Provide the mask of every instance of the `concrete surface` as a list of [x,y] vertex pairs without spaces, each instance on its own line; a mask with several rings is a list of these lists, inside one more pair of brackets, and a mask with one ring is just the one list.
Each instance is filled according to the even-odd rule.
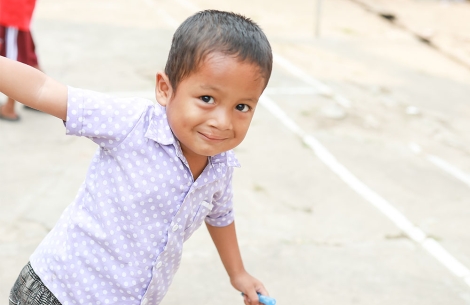
[[[235,1],[193,0],[61,0],[40,0],[37,5],[33,28],[42,67],[51,76],[68,85],[125,95],[134,94],[151,97],[155,71],[163,68],[173,31],[178,24],[198,9],[213,8],[240,12],[256,20],[265,30],[276,54],[287,60],[294,68],[276,61],[271,82],[266,93],[303,131],[319,140],[354,176],[387,201],[429,237],[437,241],[465,267],[470,267],[470,184],[466,182],[470,172],[470,71],[467,67],[417,40],[413,34],[388,22],[351,0],[323,0],[320,37],[314,37],[316,1],[241,0]],[[303,141],[260,104],[247,139],[236,150],[243,167],[235,172],[235,186],[238,235],[247,269],[262,280],[279,304],[470,304],[470,288],[463,278],[454,274],[340,178]],[[66,205],[72,200],[84,176],[95,146],[85,139],[65,137],[62,123],[56,119],[18,107],[23,121],[14,124],[0,121],[0,294],[1,304],[7,304],[9,290],[19,272],[36,246],[52,227]],[[186,244],[181,267],[163,304],[242,304],[241,297],[231,286],[205,229],[201,228]],[[379,3],[399,11],[402,4],[406,15],[428,22],[425,9],[436,10],[436,1],[384,0]],[[449,36],[452,31],[439,31],[439,42],[451,41],[465,51],[468,46]],[[435,156],[463,175],[456,175],[432,162]],[[449,2],[450,10],[469,11],[469,4]],[[452,16],[466,23],[469,15],[459,13]],[[320,82],[331,91],[318,94],[321,88],[316,82]]]

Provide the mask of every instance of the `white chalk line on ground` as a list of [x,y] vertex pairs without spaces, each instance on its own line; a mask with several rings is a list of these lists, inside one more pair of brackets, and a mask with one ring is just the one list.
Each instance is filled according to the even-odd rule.
[[303,71],[294,65],[286,59],[273,51],[274,62],[279,65],[292,74],[311,86],[316,90],[322,95],[328,97],[332,99],[345,108],[350,108],[352,104],[350,100],[343,96],[333,91],[330,87],[314,78]]
[[424,154],[421,148],[418,144],[413,142],[409,143],[409,147],[414,154],[418,155],[423,154],[426,159],[437,167],[444,171],[465,184],[470,187],[470,174],[469,174],[453,165],[439,157],[429,154]]
[[310,147],[321,161],[344,181],[349,186],[366,200],[378,209],[412,240],[419,244],[455,275],[464,280],[470,287],[470,270],[454,257],[434,239],[427,236],[421,229],[417,227],[392,205],[356,177],[345,167],[314,137],[306,133],[291,119],[286,115],[284,111],[267,96],[262,96],[260,103],[282,122],[285,126],[302,139],[305,144]]
[[426,155],[426,159],[441,169],[464,183],[468,186],[470,187],[470,175],[466,173],[458,168],[452,165],[446,161],[436,156],[430,155]]
[[[470,270],[454,257],[435,240],[427,236],[421,229],[417,227],[395,208],[383,198],[372,190],[357,178],[345,167],[314,137],[306,133],[273,101],[264,94],[260,99],[260,103],[282,122],[285,126],[302,139],[304,143],[310,147],[319,158],[323,162],[357,193],[377,208],[394,223],[411,239],[423,246],[423,248],[455,275],[463,280],[470,287]],[[283,57],[273,52],[274,61],[292,74],[319,91],[322,95],[329,96],[342,106],[346,108],[351,107],[351,102],[346,98],[334,92],[331,88],[312,77],[291,63]],[[187,0],[179,0],[176,2],[184,8],[193,12],[202,10],[198,6]]]

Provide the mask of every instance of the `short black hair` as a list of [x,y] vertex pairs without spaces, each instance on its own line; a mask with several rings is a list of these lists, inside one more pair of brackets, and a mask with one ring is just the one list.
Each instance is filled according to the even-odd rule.
[[246,61],[252,64],[259,66],[261,75],[265,80],[267,85],[271,74],[273,57],[271,47],[267,38],[259,26],[250,19],[239,14],[215,10],[204,10],[193,15],[184,21],[178,28],[174,34],[165,69],[171,85],[176,92],[179,83],[185,78],[196,71],[209,54],[219,52],[225,55],[232,55],[241,61]]

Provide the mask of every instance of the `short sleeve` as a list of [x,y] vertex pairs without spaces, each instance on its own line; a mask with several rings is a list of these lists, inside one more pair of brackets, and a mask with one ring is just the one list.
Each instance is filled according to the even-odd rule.
[[215,194],[213,201],[214,206],[212,210],[208,215],[205,220],[206,223],[212,226],[218,227],[222,227],[230,225],[234,221],[233,200],[233,189],[232,184],[233,168],[229,167],[225,176],[221,182],[222,182],[224,186],[221,191]]
[[147,108],[151,105],[151,102],[143,99],[123,99],[117,98],[104,94],[87,90],[68,87],[68,93],[67,116],[65,124],[66,128],[66,135],[72,135],[81,136],[89,138],[102,147],[113,147],[119,144],[133,129],[139,121]]

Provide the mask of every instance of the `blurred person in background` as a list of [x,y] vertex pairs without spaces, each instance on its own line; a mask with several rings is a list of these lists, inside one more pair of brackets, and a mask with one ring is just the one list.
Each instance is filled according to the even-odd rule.
[[[23,63],[39,69],[38,59],[35,50],[35,45],[30,30],[30,25],[35,5],[36,0],[0,0],[0,55]],[[13,122],[21,119],[15,110],[15,101],[8,97],[6,103],[0,106],[0,119]]]

